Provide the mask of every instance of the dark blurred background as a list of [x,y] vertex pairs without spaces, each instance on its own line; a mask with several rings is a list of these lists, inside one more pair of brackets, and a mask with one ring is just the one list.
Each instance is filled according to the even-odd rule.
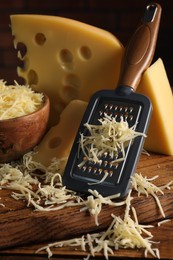
[[[13,45],[10,27],[10,14],[24,13],[45,14],[66,17],[81,21],[101,28],[107,30],[115,35],[125,45],[136,27],[146,4],[150,2],[146,0],[70,0],[0,0],[0,78],[5,80],[9,83],[13,83],[14,80],[21,81],[17,78],[16,67],[18,63],[16,52],[13,47]],[[162,0],[156,1],[161,4],[163,10],[159,35],[156,51],[154,59],[155,60],[159,57],[161,57],[164,63],[171,85],[173,85],[173,59],[172,55],[173,39],[173,0]]]

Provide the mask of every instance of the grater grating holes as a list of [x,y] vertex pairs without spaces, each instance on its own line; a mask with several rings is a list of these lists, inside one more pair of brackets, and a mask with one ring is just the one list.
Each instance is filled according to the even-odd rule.
[[[77,165],[84,161],[84,165],[80,168],[76,165],[74,172],[75,177],[80,178],[84,178],[87,182],[96,181],[100,181],[104,177],[105,173],[107,176],[104,182],[109,184],[115,183],[119,183],[122,173],[124,165],[124,160],[115,162],[115,160],[122,158],[122,154],[121,151],[118,155],[113,158],[111,158],[109,154],[106,153],[100,158],[101,162],[94,163],[93,161],[88,161],[84,154],[82,152],[77,160],[78,160]],[[128,121],[129,127],[131,127],[136,124],[137,124],[141,109],[141,106],[137,104],[133,104],[130,102],[115,101],[115,103],[110,100],[103,100],[97,108],[95,112],[88,122],[94,124],[99,125],[100,123],[97,119],[103,119],[106,113],[109,116],[114,117],[116,121],[120,121],[122,116],[124,121]],[[125,154],[129,149],[130,145],[125,149]]]
[[129,106],[125,105],[115,105],[111,103],[105,103],[99,110],[98,112],[100,117],[102,118],[104,116],[105,112],[108,116],[115,117],[115,118],[118,122],[121,118],[122,116],[123,120],[125,120],[131,122],[132,122],[134,118],[133,111],[134,113],[134,109],[130,104]]

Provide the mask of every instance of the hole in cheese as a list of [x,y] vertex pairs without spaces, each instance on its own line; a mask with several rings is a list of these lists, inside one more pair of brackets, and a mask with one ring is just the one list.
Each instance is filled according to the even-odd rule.
[[38,83],[38,78],[37,74],[34,70],[30,70],[28,73],[27,78],[28,76],[28,84],[30,85],[34,85]]
[[73,54],[67,49],[62,49],[59,54],[60,61],[64,63],[69,63],[73,62]]
[[45,41],[46,43],[46,38],[44,34],[42,33],[37,33],[35,36],[35,42],[39,45],[44,45]]
[[28,70],[30,62],[29,61],[28,57],[25,56],[23,60],[19,60],[18,66],[22,72],[26,72]]
[[51,149],[55,149],[56,148],[61,144],[62,140],[60,137],[53,137],[53,138],[49,140],[49,148]]
[[90,48],[86,46],[82,46],[79,50],[79,54],[80,58],[85,59],[83,60],[88,60],[92,57],[92,53]]
[[58,54],[58,59],[60,63],[60,67],[61,65],[62,69],[67,70],[72,70],[74,66],[73,57],[74,59],[73,54],[70,50],[66,49],[62,49]]
[[63,81],[64,83],[64,85],[68,85],[73,87],[74,88],[79,89],[81,86],[81,81],[79,77],[77,75],[73,74],[67,74]]
[[60,102],[55,103],[57,102],[54,102],[53,106],[54,110],[58,113],[55,115],[53,116],[59,118],[60,114],[64,109],[66,106],[66,104],[62,102],[58,101]]
[[73,74],[67,74],[63,81],[63,85],[59,93],[61,98],[64,102],[68,102],[74,99],[78,99],[79,95],[79,90],[81,86],[81,81],[79,77],[77,75]]
[[72,86],[69,86],[67,85],[63,87],[62,92],[62,97],[65,103],[66,101],[67,103],[72,100],[77,99],[78,99],[79,93],[77,89]]
[[22,71],[27,71],[29,67],[29,61],[28,57],[25,57],[24,61],[24,65],[22,69],[24,70]]
[[25,44],[21,42],[17,43],[18,56],[19,54],[21,59],[22,58],[26,55],[27,51],[27,48]]
[[18,64],[17,64],[19,68],[23,71],[27,70],[25,69],[28,63],[26,60],[26,58],[27,48],[25,44],[21,42],[20,42],[16,44],[18,45],[16,47],[17,51],[17,55],[18,61],[17,59]]

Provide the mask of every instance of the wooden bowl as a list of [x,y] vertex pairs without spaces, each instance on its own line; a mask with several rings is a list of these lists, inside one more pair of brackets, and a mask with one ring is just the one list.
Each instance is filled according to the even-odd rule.
[[10,162],[10,161],[18,159],[20,157],[30,150],[39,143],[44,134],[46,130],[49,117],[50,106],[50,102],[48,96],[44,94],[44,99],[43,104],[40,109],[30,114],[23,116],[15,118],[0,120],[0,163]]

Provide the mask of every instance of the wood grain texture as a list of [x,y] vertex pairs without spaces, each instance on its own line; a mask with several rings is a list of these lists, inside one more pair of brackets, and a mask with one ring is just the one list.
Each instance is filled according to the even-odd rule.
[[[124,207],[119,207],[115,208],[110,206],[104,206],[99,218],[99,226],[97,227],[93,218],[86,212],[80,212],[80,207],[67,208],[58,211],[46,212],[41,212],[35,211],[31,208],[27,208],[24,201],[17,201],[10,197],[10,191],[0,190],[0,203],[4,203],[6,207],[0,207],[0,254],[4,253],[7,254],[32,254],[44,243],[60,240],[72,237],[80,236],[89,232],[95,232],[107,228],[111,221],[111,213],[122,216],[124,212]],[[155,227],[151,230],[154,235],[154,241],[161,241],[157,246],[160,249],[161,259],[173,259],[173,187],[171,190],[165,190],[165,195],[159,195],[160,200],[167,218],[172,219],[170,222],[165,223],[159,227],[157,227],[157,222],[163,219],[159,211],[155,201],[151,196],[147,197],[144,196],[138,197],[135,192],[132,193],[133,197],[132,204],[135,208],[137,212],[138,218],[141,223],[152,223]],[[173,179],[173,157],[169,156],[164,156],[152,154],[151,156],[142,155],[138,167],[137,172],[141,172],[143,176],[152,177],[156,175],[160,176],[153,182],[159,186],[164,185]],[[143,257],[143,250],[120,250],[116,252],[116,257],[131,257],[136,258]],[[62,248],[54,250],[55,255],[82,255],[85,253],[68,248]],[[31,245],[37,243],[36,247]],[[14,246],[16,247],[12,249],[8,248]],[[28,244],[31,246],[26,246]]]

